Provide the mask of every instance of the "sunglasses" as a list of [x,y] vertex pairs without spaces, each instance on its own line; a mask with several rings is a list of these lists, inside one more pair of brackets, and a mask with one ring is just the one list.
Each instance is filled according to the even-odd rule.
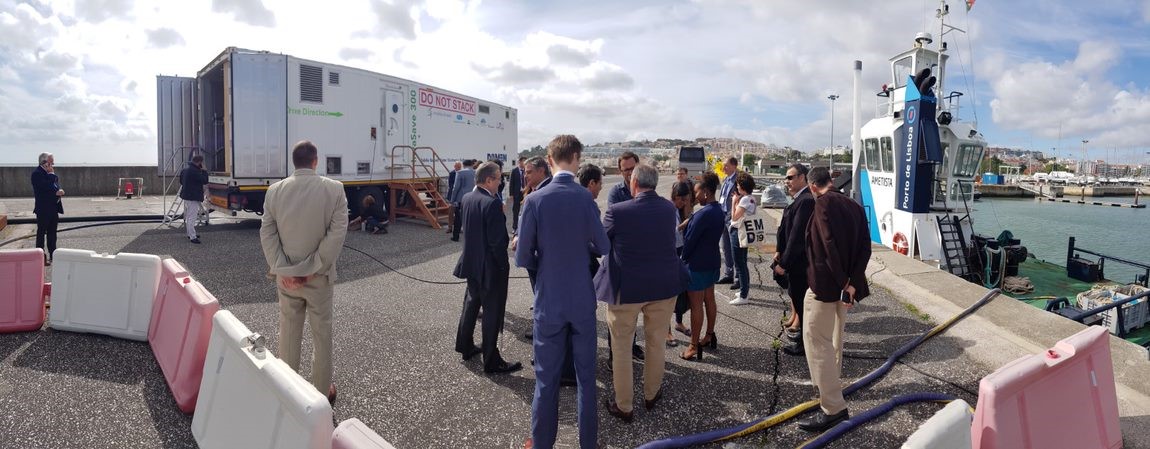
[[789,175],[785,177],[785,180],[792,180],[798,175]]

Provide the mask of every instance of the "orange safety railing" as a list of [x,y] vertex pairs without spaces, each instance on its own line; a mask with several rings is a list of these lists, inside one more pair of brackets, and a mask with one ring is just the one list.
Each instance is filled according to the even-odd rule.
[[[405,167],[410,169],[410,179],[425,178],[440,178],[438,167],[442,167],[444,175],[450,171],[438,154],[434,148],[425,146],[415,147],[404,145],[398,145],[392,147],[390,156],[391,160],[391,179],[396,179],[396,171]],[[398,150],[407,150],[408,163],[402,164],[396,164],[397,157],[402,157]],[[419,157],[422,150],[429,154],[428,158]]]

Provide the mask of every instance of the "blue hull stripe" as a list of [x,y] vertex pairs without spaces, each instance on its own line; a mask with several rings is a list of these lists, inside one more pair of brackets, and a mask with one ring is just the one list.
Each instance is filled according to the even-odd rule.
[[870,237],[873,242],[882,245],[881,236],[879,230],[880,223],[878,222],[875,207],[873,194],[871,190],[871,183],[869,177],[869,173],[867,169],[861,169],[859,186],[863,205],[867,215],[867,219],[870,225]]

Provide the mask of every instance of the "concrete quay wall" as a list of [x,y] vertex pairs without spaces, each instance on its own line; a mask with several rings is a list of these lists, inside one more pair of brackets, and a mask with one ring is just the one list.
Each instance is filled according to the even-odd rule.
[[[162,179],[157,175],[158,171],[156,166],[61,166],[56,168],[56,173],[60,179],[60,185],[68,196],[116,196],[119,178],[143,178],[143,194],[160,194],[162,190]],[[36,166],[0,166],[0,197],[33,197],[33,192],[30,182],[31,173]],[[140,186],[136,186],[137,195],[140,193]]]

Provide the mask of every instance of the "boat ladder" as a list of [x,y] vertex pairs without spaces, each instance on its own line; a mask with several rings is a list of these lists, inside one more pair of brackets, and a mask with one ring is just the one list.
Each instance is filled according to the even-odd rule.
[[971,281],[975,276],[970,267],[967,257],[968,249],[960,225],[961,221],[957,215],[946,214],[936,217],[938,225],[943,255],[943,260],[949,273]]

